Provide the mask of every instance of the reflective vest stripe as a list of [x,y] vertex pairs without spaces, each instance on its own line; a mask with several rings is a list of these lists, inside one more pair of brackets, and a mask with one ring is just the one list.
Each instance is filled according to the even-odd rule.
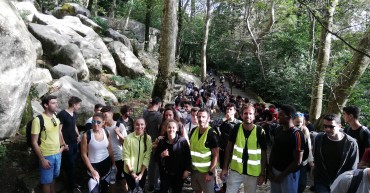
[[248,150],[248,154],[252,154],[257,155],[257,154],[261,155],[261,149],[256,149],[258,150]]
[[249,160],[248,159],[247,164],[254,165],[260,165],[260,160],[255,161],[257,160]]
[[198,153],[200,152],[191,151],[191,156],[196,156],[197,157],[204,158],[210,156],[211,156],[211,152],[210,151],[204,154]]
[[232,160],[234,160],[238,162],[239,163],[243,163],[243,160],[242,159],[237,157],[238,156],[233,155],[232,158]]
[[208,168],[211,164],[211,162],[203,163],[192,162],[192,164],[196,167],[207,167]]
[[238,146],[234,145],[234,150],[239,151],[237,152],[243,153],[243,148],[239,148]]

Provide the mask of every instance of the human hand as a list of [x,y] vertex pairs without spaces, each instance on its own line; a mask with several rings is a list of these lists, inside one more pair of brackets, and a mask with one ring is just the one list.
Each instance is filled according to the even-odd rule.
[[98,181],[99,181],[100,177],[99,173],[95,170],[92,170],[91,174],[93,178],[94,179]]
[[258,178],[257,183],[257,185],[262,185],[263,184],[265,180],[265,176],[264,175],[260,175]]
[[169,156],[169,153],[167,148],[166,150],[162,151],[161,156],[163,158]]
[[221,181],[222,180],[224,180],[228,175],[228,170],[225,170],[223,169],[220,174]]
[[41,160],[40,159],[41,167],[44,169],[50,169],[51,167],[51,166],[50,162],[46,159],[45,158]]
[[210,182],[213,176],[210,176],[207,172],[205,175],[205,182],[208,182],[206,183]]
[[182,180],[183,179],[185,179],[189,176],[190,172],[186,170],[183,172]]

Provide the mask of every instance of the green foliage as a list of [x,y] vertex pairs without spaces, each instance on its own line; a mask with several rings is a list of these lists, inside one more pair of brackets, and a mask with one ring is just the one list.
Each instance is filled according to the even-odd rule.
[[102,36],[104,36],[105,31],[107,31],[109,27],[107,21],[101,18],[102,17],[95,16],[97,17],[91,17],[93,18],[91,19],[103,29],[101,30],[99,35]]
[[8,161],[7,158],[7,151],[8,151],[6,146],[2,144],[0,144],[0,166],[4,165],[4,163]]
[[194,66],[196,65],[182,65],[181,68],[181,70],[195,75],[197,76],[201,76],[202,68],[198,65]]
[[349,100],[347,104],[348,105],[354,105],[360,108],[361,109],[360,120],[360,121],[363,125],[370,126],[370,91],[369,87],[370,83],[370,71],[368,68],[363,75],[359,82],[352,92]]
[[[119,76],[113,76],[109,79],[111,79],[119,89],[119,90],[114,91],[114,93],[119,101],[119,102],[123,102],[132,99],[146,99],[151,97],[150,95],[152,91],[153,87],[153,82],[150,80],[146,78],[142,77],[135,79],[131,79]],[[129,92],[124,92],[123,90],[127,90]]]
[[34,99],[38,99],[38,92],[35,85],[31,85],[30,89],[29,96],[31,100]]

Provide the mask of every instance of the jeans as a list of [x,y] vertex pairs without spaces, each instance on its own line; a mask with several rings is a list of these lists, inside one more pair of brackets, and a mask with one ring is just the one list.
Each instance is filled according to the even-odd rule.
[[149,189],[153,189],[158,190],[160,189],[160,186],[158,181],[159,177],[159,169],[158,164],[155,160],[154,152],[152,152],[151,155],[149,164],[148,169],[148,185]]
[[305,190],[307,183],[307,169],[308,165],[304,166],[302,166],[300,170],[300,174],[298,186],[298,193],[303,193],[304,189]]
[[64,151],[62,155],[63,159],[63,169],[65,169],[67,174],[68,184],[68,188],[69,190],[73,190],[74,186],[76,183],[75,173],[76,165],[77,152],[78,148],[78,144],[71,144],[69,145],[68,146],[69,150],[68,151]]
[[241,184],[243,183],[244,185],[244,192],[247,193],[255,193],[257,188],[257,181],[258,177],[251,176],[242,174],[239,174],[238,172],[231,170],[230,171],[229,176],[227,179],[227,184],[226,193],[234,193],[238,192]]
[[[298,189],[298,184],[300,173],[299,169],[298,171],[291,173],[284,177],[282,181],[280,183],[272,182],[271,183],[271,193],[297,193]],[[275,176],[280,175],[278,174],[282,173],[274,168],[272,168],[272,171]]]
[[[129,190],[133,191],[136,187],[136,182],[134,178],[129,174],[125,172],[123,172],[128,186]],[[143,190],[145,185],[147,174],[147,170],[145,170],[141,179],[139,182],[139,185]],[[138,176],[141,173],[137,173]]]
[[55,178],[59,176],[60,172],[61,160],[61,154],[59,153],[56,154],[48,156],[44,156],[45,159],[49,161],[50,165],[50,167],[51,168],[47,169],[42,168],[41,163],[39,167],[40,169],[40,183],[43,184],[51,184]]
[[170,175],[164,172],[161,172],[160,175],[160,181],[161,179],[160,188],[160,192],[163,193],[168,193],[169,188],[172,188],[172,192],[177,193],[178,191],[178,193],[182,192],[183,183],[184,181],[182,178],[182,173],[173,175]]
[[324,185],[320,183],[315,183],[314,186],[314,192],[317,193],[330,193],[330,187],[326,185]]

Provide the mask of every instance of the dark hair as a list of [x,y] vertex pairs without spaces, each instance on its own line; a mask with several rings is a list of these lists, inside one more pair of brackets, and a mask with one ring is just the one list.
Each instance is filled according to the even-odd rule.
[[309,114],[308,113],[304,113],[304,115],[305,121],[309,121]]
[[296,113],[296,109],[292,106],[287,104],[283,105],[282,105],[280,109],[282,111],[288,116],[292,119],[293,119]]
[[95,110],[103,107],[105,105],[98,103],[100,104],[96,104],[94,107]]
[[110,106],[103,106],[101,110],[102,113],[107,112],[112,112],[113,108]]
[[165,112],[168,111],[172,111],[174,115],[173,119],[178,122],[181,122],[180,117],[179,118],[176,110],[176,109],[172,107],[168,107],[164,109],[163,113],[162,120],[165,120]]
[[354,106],[347,106],[343,108],[343,111],[347,114],[349,114],[354,115],[352,116],[356,119],[358,119],[358,118],[360,114],[360,109],[358,107]]
[[185,104],[190,105],[192,106],[192,103],[189,101],[184,101],[182,102],[184,106]]
[[68,103],[69,107],[73,107],[72,106],[81,102],[83,101],[78,97],[74,96],[73,96],[69,99]]
[[328,114],[326,115],[325,115],[323,119],[329,121],[336,121],[337,124],[340,124],[341,123],[340,118],[338,115],[334,114]]
[[209,113],[208,110],[204,108],[200,108],[197,113],[197,115],[202,112],[206,112],[209,117]]
[[120,113],[123,115],[127,113],[130,109],[131,108],[127,105],[123,105],[120,109]]
[[245,103],[249,103],[250,102],[249,98],[245,97],[244,100]]
[[160,97],[154,96],[156,97],[153,97],[151,101],[151,105],[155,105],[161,103],[162,101]]
[[42,97],[41,101],[41,105],[45,110],[45,106],[43,105],[48,105],[50,101],[50,100],[55,99],[57,99],[57,97],[53,95],[47,95],[43,97]]
[[236,109],[236,105],[233,103],[228,103],[226,106],[226,108],[234,107],[232,108]]
[[104,115],[101,113],[96,113],[92,116],[94,117],[98,117],[102,119],[103,121],[104,119]]
[[[148,151],[147,150],[147,136],[146,127],[144,130],[144,152]],[[142,119],[144,122],[146,126],[146,122],[144,118],[142,117],[138,117],[140,118],[136,118],[134,122],[134,125],[138,120]]]

